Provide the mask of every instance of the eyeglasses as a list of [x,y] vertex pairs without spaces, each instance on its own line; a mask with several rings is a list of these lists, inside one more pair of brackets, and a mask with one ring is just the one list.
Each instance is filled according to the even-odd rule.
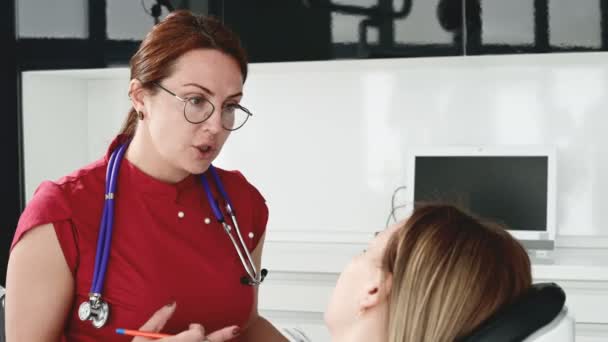
[[[186,120],[193,124],[199,124],[209,119],[215,111],[215,106],[208,100],[201,96],[196,96],[185,98],[179,96],[159,84],[155,82],[154,84],[180,101],[184,103],[183,113]],[[247,109],[237,104],[231,104],[221,109],[221,123],[223,128],[229,131],[234,131],[242,127],[253,114]]]

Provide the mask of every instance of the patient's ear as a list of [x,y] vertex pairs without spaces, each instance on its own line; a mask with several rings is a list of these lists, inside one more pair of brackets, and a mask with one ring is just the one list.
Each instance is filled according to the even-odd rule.
[[372,279],[364,288],[364,293],[363,293],[359,302],[359,311],[364,312],[370,309],[387,302],[390,294],[392,283],[392,275],[388,274],[382,275],[380,271],[379,274]]

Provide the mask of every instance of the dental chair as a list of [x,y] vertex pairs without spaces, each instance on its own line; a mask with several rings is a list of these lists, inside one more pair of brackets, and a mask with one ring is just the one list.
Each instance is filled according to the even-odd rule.
[[537,283],[521,298],[509,306],[504,308],[491,317],[468,336],[458,341],[459,342],[575,342],[575,323],[564,304],[566,296],[563,290],[556,283]]
[[[500,310],[481,325],[467,337],[459,339],[455,342],[575,342],[575,323],[564,304],[566,296],[563,290],[556,283],[539,283],[533,285],[531,289],[516,302]],[[284,328],[285,336],[292,342],[318,342],[309,339],[305,331],[294,327]]]

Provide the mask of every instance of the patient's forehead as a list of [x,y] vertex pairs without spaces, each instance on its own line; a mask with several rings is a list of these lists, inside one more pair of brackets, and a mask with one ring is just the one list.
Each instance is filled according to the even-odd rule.
[[402,227],[402,223],[397,223],[390,226],[386,229],[375,233],[375,237],[370,241],[369,246],[369,250],[378,256],[381,256],[385,249],[388,242],[394,233]]
[[403,227],[404,223],[403,221],[392,224],[385,229],[380,231],[375,232],[375,238],[371,241],[373,242],[382,244],[387,242],[393,234],[401,228]]

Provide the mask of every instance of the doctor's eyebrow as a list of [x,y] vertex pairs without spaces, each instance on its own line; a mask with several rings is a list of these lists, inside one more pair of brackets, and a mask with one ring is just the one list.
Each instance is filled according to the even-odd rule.
[[[214,92],[213,92],[209,89],[199,84],[195,83],[187,83],[182,86],[194,86],[199,88],[210,95],[211,97],[215,96]],[[227,97],[228,98],[232,98],[242,96],[243,94],[242,92],[238,92]]]
[[209,89],[203,86],[196,83],[185,83],[187,84],[183,84],[183,86],[193,86],[198,88],[202,90],[212,96],[215,96],[215,94]]
[[376,237],[383,231],[375,231],[374,233],[374,237]]

